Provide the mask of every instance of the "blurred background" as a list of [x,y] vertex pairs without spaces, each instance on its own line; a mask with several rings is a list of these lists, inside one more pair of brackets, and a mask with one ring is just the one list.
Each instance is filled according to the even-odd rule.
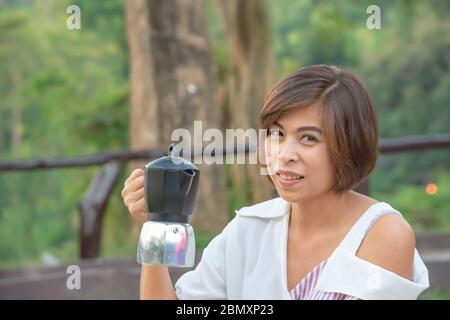
[[[136,247],[140,226],[130,218],[120,196],[124,181],[131,170],[165,153],[173,130],[180,127],[192,129],[194,120],[203,120],[204,128],[257,128],[257,119],[266,93],[277,80],[303,66],[324,63],[351,69],[364,81],[374,101],[380,130],[380,154],[375,171],[359,189],[380,201],[386,201],[403,213],[416,232],[418,248],[429,268],[432,287],[420,299],[450,299],[450,2],[446,0],[416,1],[226,0],[142,0],[130,1],[0,0],[0,298],[69,299],[138,298],[139,267],[135,263]],[[234,215],[234,209],[274,197],[274,191],[256,175],[257,166],[239,165],[201,166],[202,176],[199,199],[192,217],[200,252]],[[74,264],[81,267],[81,290],[68,290],[66,267]],[[369,5],[380,7],[380,29],[370,29],[367,24]],[[79,15],[68,8],[72,5],[79,7]],[[186,270],[173,270],[174,279]]]

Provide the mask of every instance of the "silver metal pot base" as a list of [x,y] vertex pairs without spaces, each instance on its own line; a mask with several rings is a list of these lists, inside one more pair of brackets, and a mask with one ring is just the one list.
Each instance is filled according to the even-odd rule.
[[142,264],[165,265],[175,267],[192,267],[195,262],[195,238],[192,226],[188,224],[147,221],[143,226],[140,235],[137,252],[137,262]]

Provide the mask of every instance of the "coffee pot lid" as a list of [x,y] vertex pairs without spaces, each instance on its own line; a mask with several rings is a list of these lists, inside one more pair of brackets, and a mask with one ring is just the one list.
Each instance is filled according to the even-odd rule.
[[168,149],[168,155],[154,160],[145,165],[145,168],[150,169],[172,170],[176,170],[178,171],[191,169],[194,170],[199,170],[197,166],[183,158],[173,155],[173,151],[176,144],[171,144]]

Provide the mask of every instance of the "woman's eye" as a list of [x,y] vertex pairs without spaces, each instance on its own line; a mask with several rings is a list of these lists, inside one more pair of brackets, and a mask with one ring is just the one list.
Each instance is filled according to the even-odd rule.
[[268,136],[275,137],[281,137],[282,135],[281,131],[278,129],[269,129],[268,132]]
[[314,136],[308,135],[304,135],[301,140],[308,143],[313,143],[317,141],[317,140]]

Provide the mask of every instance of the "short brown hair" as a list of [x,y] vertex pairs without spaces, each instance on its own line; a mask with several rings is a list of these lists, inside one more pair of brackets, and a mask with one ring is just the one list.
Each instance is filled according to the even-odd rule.
[[354,187],[370,174],[375,165],[378,152],[378,132],[375,114],[370,96],[361,81],[350,71],[327,65],[315,65],[302,68],[276,83],[266,97],[259,119],[261,129],[268,129],[284,112],[318,103],[322,109],[322,117],[323,133],[329,150],[335,178],[333,188],[335,192],[342,193]]

